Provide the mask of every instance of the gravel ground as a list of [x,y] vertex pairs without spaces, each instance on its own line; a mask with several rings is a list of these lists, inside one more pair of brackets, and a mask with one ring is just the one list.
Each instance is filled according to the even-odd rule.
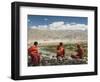
[[[83,64],[87,64],[87,59],[85,57],[82,59],[72,59],[71,57],[67,57],[69,56],[62,58],[64,59],[60,58],[59,59],[58,61],[57,58],[54,56],[51,58],[47,56],[42,56],[41,59],[41,61],[39,65],[37,66],[46,66],[59,65],[72,65]],[[28,61],[28,66],[33,66],[31,62],[31,57],[29,57],[28,59],[29,63]]]

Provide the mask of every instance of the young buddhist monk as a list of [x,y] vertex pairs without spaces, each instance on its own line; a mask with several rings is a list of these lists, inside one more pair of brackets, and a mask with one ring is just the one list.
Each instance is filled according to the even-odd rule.
[[57,57],[56,55],[58,61],[59,58],[63,58],[65,53],[65,50],[62,42],[61,41],[57,47]]
[[28,52],[32,59],[32,64],[35,65],[39,65],[40,63],[40,55],[38,51],[38,42],[34,42],[34,45],[29,48],[28,51]]
[[82,59],[84,51],[82,47],[81,48],[80,44],[76,44],[77,48],[76,53],[76,55],[71,55],[72,58],[78,59]]

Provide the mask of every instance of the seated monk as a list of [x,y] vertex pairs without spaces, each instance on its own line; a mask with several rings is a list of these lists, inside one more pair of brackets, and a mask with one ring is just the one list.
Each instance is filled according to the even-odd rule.
[[77,44],[77,48],[76,53],[77,51],[76,55],[71,55],[72,58],[78,59],[82,59],[84,51],[83,50],[80,45],[81,44]]
[[61,56],[62,59],[64,57],[65,51],[63,45],[63,43],[61,41],[60,43],[57,47],[57,56],[56,56],[58,60]]
[[34,42],[34,45],[29,48],[28,50],[28,54],[31,56],[32,60],[32,64],[35,65],[39,65],[40,63],[40,55],[38,51],[38,42]]

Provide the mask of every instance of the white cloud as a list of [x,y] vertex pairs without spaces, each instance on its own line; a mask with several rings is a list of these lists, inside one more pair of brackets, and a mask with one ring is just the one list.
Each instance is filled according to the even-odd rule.
[[40,25],[36,26],[32,26],[29,28],[36,29],[42,29],[40,30],[44,29],[48,29],[48,26],[46,25]]
[[32,26],[29,28],[33,29],[37,29],[37,26]]
[[38,27],[36,28],[41,29],[47,29],[49,27],[46,25],[38,25]]
[[83,24],[78,24],[74,23],[64,24],[64,22],[62,21],[57,21],[59,22],[54,22],[48,25],[43,25],[33,26],[30,28],[38,29],[42,29],[40,30],[44,29],[43,30],[45,29],[56,30],[86,30],[87,29],[87,25]]
[[69,30],[67,29],[72,30],[86,30],[87,29],[87,25],[83,24],[66,24],[65,27],[67,27],[66,30]]
[[64,22],[62,21],[58,21],[60,22],[54,22],[49,25],[49,29],[53,30],[57,30],[55,29],[59,30],[60,28],[60,27],[64,26]]
[[49,25],[51,27],[58,27],[65,24],[64,23],[63,21],[58,21],[60,22],[54,22]]

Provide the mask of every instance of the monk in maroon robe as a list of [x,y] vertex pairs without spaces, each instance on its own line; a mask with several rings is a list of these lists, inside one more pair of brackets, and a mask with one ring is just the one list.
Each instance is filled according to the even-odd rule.
[[78,59],[82,59],[83,55],[84,52],[82,47],[79,45],[81,44],[77,44],[77,48],[76,53],[77,51],[76,55],[71,55],[72,58]]
[[28,51],[28,52],[32,59],[32,64],[35,65],[39,65],[40,63],[40,55],[38,51],[38,42],[34,42],[34,45],[29,48]]
[[62,42],[61,41],[57,47],[57,57],[56,55],[57,59],[59,59],[59,57],[63,58],[65,54],[65,50]]

